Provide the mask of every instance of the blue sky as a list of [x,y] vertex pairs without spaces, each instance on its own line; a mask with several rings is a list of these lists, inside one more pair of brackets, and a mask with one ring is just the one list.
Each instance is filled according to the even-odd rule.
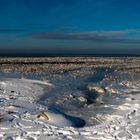
[[8,51],[10,52],[23,53],[62,53],[88,53],[92,54],[97,53],[129,53],[140,54],[140,1],[138,0],[0,0],[0,52],[4,53]]

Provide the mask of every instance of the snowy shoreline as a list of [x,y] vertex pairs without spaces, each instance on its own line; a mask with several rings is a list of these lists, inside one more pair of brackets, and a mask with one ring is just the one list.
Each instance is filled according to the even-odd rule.
[[[73,127],[73,122],[63,114],[50,110],[50,106],[44,105],[37,101],[44,93],[44,88],[50,92],[52,88],[52,92],[57,92],[53,89],[59,90],[59,86],[63,85],[65,81],[59,83],[57,89],[57,85],[52,82],[51,83],[42,81],[25,79],[16,79],[11,78],[9,79],[1,78],[0,81],[0,139],[6,140],[7,139],[20,140],[28,139],[28,140],[32,139],[36,140],[37,139],[41,140],[46,139],[80,139],[87,140],[91,139],[100,140],[120,140],[124,139],[129,140],[129,139],[136,140],[140,140],[140,89],[140,81],[138,80],[131,81],[127,80],[116,82],[104,79],[100,84],[105,87],[104,88],[108,95],[115,97],[114,101],[116,100],[120,100],[119,96],[122,94],[124,95],[124,99],[122,100],[120,104],[115,104],[106,103],[102,105],[103,109],[110,108],[115,111],[113,111],[110,113],[102,113],[103,110],[97,112],[96,116],[93,116],[94,121],[96,119],[99,123],[98,125],[86,126],[81,128],[77,128]],[[38,118],[38,113],[46,112],[48,120],[43,118]],[[65,86],[60,88],[66,92],[68,87]],[[69,75],[66,79],[68,79],[74,82]],[[82,84],[82,79],[78,79],[81,83],[78,84]],[[84,107],[88,109],[91,105]],[[116,94],[118,96],[112,96]]]
[[0,57],[0,70],[6,72],[14,72],[12,71],[23,72],[45,72],[53,74],[56,73],[63,73],[66,71],[70,71],[74,72],[78,69],[83,68],[83,71],[85,67],[91,68],[104,67],[110,67],[114,68],[119,71],[125,72],[140,73],[140,64],[139,66],[140,61],[140,57]]

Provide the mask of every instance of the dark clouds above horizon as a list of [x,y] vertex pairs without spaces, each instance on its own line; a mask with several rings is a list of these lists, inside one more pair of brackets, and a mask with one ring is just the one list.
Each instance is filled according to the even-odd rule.
[[138,30],[123,30],[121,31],[104,31],[96,32],[98,31],[88,32],[39,32],[31,34],[28,35],[28,37],[36,39],[47,40],[77,40],[94,41],[92,42],[112,43],[110,42],[117,43],[131,43],[133,44],[138,43],[138,44],[140,43],[140,39],[135,39],[129,38],[131,39],[121,37],[129,34],[139,32]]
[[140,7],[140,1],[138,0],[84,0],[69,0],[71,1],[63,0],[0,0],[0,52],[4,54],[8,50],[19,53],[20,52],[32,53],[34,52],[45,53],[43,52],[57,53],[61,52],[66,53],[70,52],[75,53],[83,52],[87,53],[89,52],[94,54],[94,52],[98,53],[102,52],[111,53],[123,53],[121,52],[130,53],[140,53]]

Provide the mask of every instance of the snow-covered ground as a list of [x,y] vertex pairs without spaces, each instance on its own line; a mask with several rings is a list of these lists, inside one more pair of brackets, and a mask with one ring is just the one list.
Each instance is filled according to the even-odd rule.
[[[80,95],[79,101],[82,102],[82,107],[78,109],[84,111],[83,116],[79,113],[79,118],[77,115],[67,114],[67,110],[64,114],[62,108],[62,112],[54,109],[52,104],[47,106],[41,98],[48,97],[43,95],[52,92],[61,92],[59,86],[63,85],[62,86],[63,92],[70,92],[71,89],[64,85],[64,81],[58,84],[51,82],[25,79],[11,78],[1,78],[0,81],[0,139],[5,140],[27,140],[33,140],[66,139],[93,140],[130,140],[128,139],[136,140],[140,140],[140,82],[138,79],[133,81],[126,80],[125,78],[120,80],[115,80],[107,79],[100,81],[100,84],[89,84],[96,87],[91,89],[102,91],[101,94],[106,94],[108,96],[102,95],[103,101],[100,106],[98,102],[96,107],[97,111],[92,109],[94,102],[90,104],[87,103],[88,97]],[[96,120],[98,123],[94,125],[89,125],[83,124],[87,122],[86,112],[88,117],[89,112],[94,114],[92,118],[90,114],[90,119]],[[84,85],[80,79],[77,81],[73,81],[72,84]],[[68,95],[75,100],[75,98],[73,94]],[[71,87],[71,83],[67,86]],[[70,78],[71,81],[74,80]],[[89,86],[87,82],[87,87]],[[104,113],[106,111],[109,113]],[[83,117],[85,114],[85,118]],[[75,90],[71,91],[74,92]]]

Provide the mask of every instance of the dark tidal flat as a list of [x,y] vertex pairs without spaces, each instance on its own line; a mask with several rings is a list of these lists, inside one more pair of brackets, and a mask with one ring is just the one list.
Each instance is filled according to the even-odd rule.
[[57,73],[64,73],[70,71],[79,75],[82,74],[85,69],[86,68],[90,69],[100,67],[110,67],[116,70],[126,72],[132,72],[139,73],[140,71],[140,57],[15,57],[9,58],[11,57],[1,57],[0,60],[0,70],[3,71],[8,72],[12,71],[23,72],[38,72]]

